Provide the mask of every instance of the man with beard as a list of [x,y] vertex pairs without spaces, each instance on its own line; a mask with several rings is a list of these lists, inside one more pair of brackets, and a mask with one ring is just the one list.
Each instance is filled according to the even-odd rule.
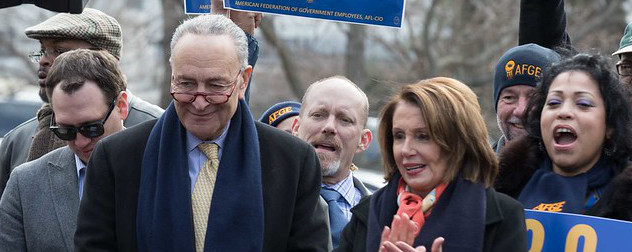
[[497,122],[502,134],[500,138],[492,147],[497,153],[502,149],[506,142],[511,140],[526,133],[522,124],[523,115],[530,93],[535,89],[542,72],[546,66],[560,59],[559,55],[553,51],[535,44],[527,44],[512,48],[505,52],[495,66],[494,81],[494,102],[497,115]]
[[[58,14],[37,25],[27,28],[25,33],[30,38],[39,40],[41,47],[40,51],[29,54],[30,59],[39,64],[38,76],[40,89],[39,96],[45,103],[42,108],[38,111],[37,116],[16,127],[6,135],[0,146],[0,194],[2,193],[12,170],[22,163],[36,159],[53,150],[66,145],[66,141],[59,140],[48,128],[51,120],[52,112],[45,86],[47,75],[56,57],[65,52],[77,49],[106,50],[120,61],[122,44],[121,29],[119,24],[114,18],[94,9],[85,8],[81,14],[70,14],[64,13]],[[124,122],[126,128],[157,117],[164,111],[159,107],[151,104],[133,95],[127,90],[127,101],[129,105],[129,115]]]
[[294,134],[314,147],[320,161],[322,177],[321,195],[328,203],[330,224],[333,246],[337,247],[342,230],[351,217],[351,208],[357,204],[363,196],[371,194],[362,183],[350,173],[357,168],[352,162],[354,155],[367,149],[372,139],[371,131],[365,127],[368,117],[369,105],[367,96],[358,86],[343,76],[334,76],[313,83],[306,91],[302,100],[302,106],[298,117],[294,122],[292,129]]

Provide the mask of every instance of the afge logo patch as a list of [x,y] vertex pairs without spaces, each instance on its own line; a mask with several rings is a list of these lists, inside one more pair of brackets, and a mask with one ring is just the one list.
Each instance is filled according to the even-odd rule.
[[507,79],[513,79],[515,76],[520,75],[527,75],[531,76],[536,79],[540,78],[541,72],[541,67],[529,64],[516,64],[514,60],[510,60],[506,63],[505,68]]
[[291,111],[292,111],[292,107],[288,107],[290,106],[279,109],[270,115],[269,116],[269,122],[273,122],[279,117]]
[[506,64],[505,66],[505,70],[507,74],[507,79],[512,79],[513,77],[513,70],[515,66],[515,62],[513,60],[509,60]]

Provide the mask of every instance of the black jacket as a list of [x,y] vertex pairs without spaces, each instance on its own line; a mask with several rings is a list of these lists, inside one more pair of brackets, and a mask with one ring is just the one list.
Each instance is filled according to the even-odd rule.
[[[485,231],[482,251],[489,252],[493,251],[500,252],[510,251],[514,252],[526,251],[526,244],[524,212],[520,204],[506,195],[497,192],[490,188],[486,190],[486,204]],[[366,251],[367,226],[370,209],[370,197],[364,197],[351,211],[353,215],[350,221],[342,232],[340,246],[334,251],[347,251],[362,252]],[[449,248],[444,247],[443,251],[450,252]]]
[[[329,236],[325,209],[318,206],[321,177],[318,159],[311,146],[288,134],[255,121],[260,145],[264,211],[264,234],[263,251],[327,251]],[[83,196],[78,214],[77,229],[74,240],[76,251],[137,251],[136,226],[136,214],[142,159],[148,137],[156,121],[152,120],[103,139],[95,148],[89,161]]]
[[570,37],[566,31],[566,14],[564,8],[564,0],[521,0],[520,9],[519,34],[519,45],[534,43],[550,49],[555,50],[559,47],[568,50],[573,50]]

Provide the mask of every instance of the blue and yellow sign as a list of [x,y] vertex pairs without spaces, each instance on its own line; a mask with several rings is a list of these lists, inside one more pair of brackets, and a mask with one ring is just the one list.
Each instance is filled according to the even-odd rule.
[[278,14],[339,21],[344,22],[393,27],[401,27],[404,12],[405,0],[224,0],[224,4],[225,8],[247,11]]
[[211,0],[184,0],[184,8],[185,14],[206,14],[211,13]]
[[527,230],[529,252],[571,252],[593,252],[597,251],[602,252],[607,252],[632,251],[632,239],[630,239],[632,232],[632,222],[574,214],[525,210],[525,215]]

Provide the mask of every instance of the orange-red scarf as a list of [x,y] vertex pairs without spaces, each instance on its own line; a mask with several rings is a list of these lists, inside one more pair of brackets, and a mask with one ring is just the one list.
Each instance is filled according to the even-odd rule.
[[406,213],[417,225],[417,229],[414,236],[417,236],[422,227],[425,222],[425,218],[429,216],[435,203],[439,198],[447,186],[447,183],[440,184],[436,187],[424,198],[414,193],[408,191],[410,191],[405,181],[401,177],[398,184],[398,198],[397,200],[399,208],[396,214]]

